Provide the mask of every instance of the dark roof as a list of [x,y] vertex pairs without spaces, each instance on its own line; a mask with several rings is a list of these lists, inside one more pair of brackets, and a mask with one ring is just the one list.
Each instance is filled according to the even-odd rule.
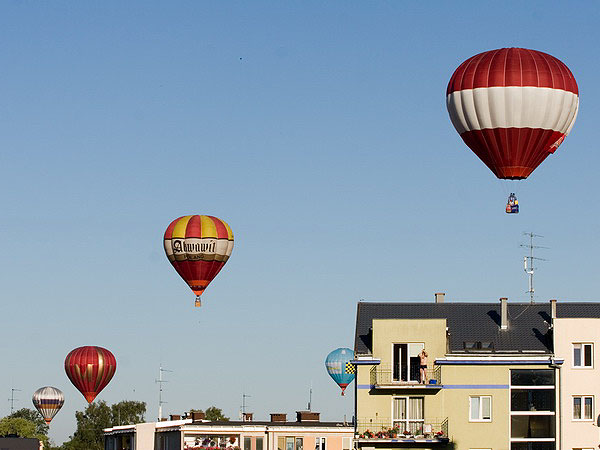
[[[464,351],[464,342],[491,342],[495,352],[516,351],[552,352],[552,339],[549,330],[551,319],[551,306],[549,302],[541,304],[517,303],[508,303],[509,330],[500,330],[501,303],[382,303],[358,302],[355,336],[355,353],[360,354],[370,354],[372,350],[372,319],[446,319],[449,330],[449,344],[451,352]],[[600,318],[600,303],[557,302],[557,318]]]

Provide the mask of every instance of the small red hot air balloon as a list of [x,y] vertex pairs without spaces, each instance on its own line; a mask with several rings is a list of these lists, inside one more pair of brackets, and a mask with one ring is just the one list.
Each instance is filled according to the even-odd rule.
[[[466,60],[456,69],[449,82],[446,93],[447,106],[451,121],[465,143],[499,179],[525,180],[547,157],[555,151],[572,129],[577,115],[579,103],[579,92],[575,78],[567,66],[555,57],[539,51],[520,48],[502,48],[481,53]],[[507,212],[519,212],[515,197],[513,192],[514,201],[507,206]]]
[[73,384],[83,395],[90,404],[111,380],[116,370],[116,360],[113,354],[108,350],[104,348],[96,346],[84,346],[72,350],[67,356],[65,360],[65,370],[68,377]]
[[182,216],[175,220],[168,226],[164,236],[164,246],[167,257],[177,272],[184,280],[196,295],[195,306],[201,306],[200,297],[206,288],[227,262],[231,254],[234,243],[234,238],[232,230],[226,222],[213,216],[201,215]]

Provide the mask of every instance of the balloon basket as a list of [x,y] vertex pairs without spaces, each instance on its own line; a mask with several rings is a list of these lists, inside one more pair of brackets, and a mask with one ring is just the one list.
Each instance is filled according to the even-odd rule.
[[196,297],[195,301],[195,305],[193,306],[197,307],[201,307],[201,301],[199,295],[198,297]]

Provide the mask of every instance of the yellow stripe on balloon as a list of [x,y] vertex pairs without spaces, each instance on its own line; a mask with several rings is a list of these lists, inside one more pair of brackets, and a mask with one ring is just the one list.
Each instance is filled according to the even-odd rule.
[[201,234],[202,238],[217,238],[217,229],[213,221],[210,217],[203,215],[200,216],[201,222]]
[[233,233],[231,229],[227,223],[225,221],[221,220],[221,221],[226,228],[227,230],[228,236],[228,240],[233,240],[234,238]]
[[185,238],[186,230],[188,223],[192,217],[193,216],[184,216],[178,220],[173,230],[172,237],[173,238]]

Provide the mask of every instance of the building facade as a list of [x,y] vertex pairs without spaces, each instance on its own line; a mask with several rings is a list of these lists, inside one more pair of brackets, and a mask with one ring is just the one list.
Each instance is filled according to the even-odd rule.
[[435,303],[359,303],[355,336],[357,448],[367,450],[405,447],[429,449],[433,448],[515,450],[543,450],[597,448],[600,439],[595,402],[600,388],[596,362],[600,335],[600,304],[549,303],[536,305],[510,303],[504,298],[498,304],[482,303],[445,303],[440,293]]
[[318,413],[307,411],[298,411],[296,422],[288,422],[285,414],[271,414],[271,421],[234,421],[212,422],[201,419],[188,418],[115,427],[104,429],[105,443],[105,450],[287,450],[352,450],[354,428],[351,424],[340,422],[320,422]]

